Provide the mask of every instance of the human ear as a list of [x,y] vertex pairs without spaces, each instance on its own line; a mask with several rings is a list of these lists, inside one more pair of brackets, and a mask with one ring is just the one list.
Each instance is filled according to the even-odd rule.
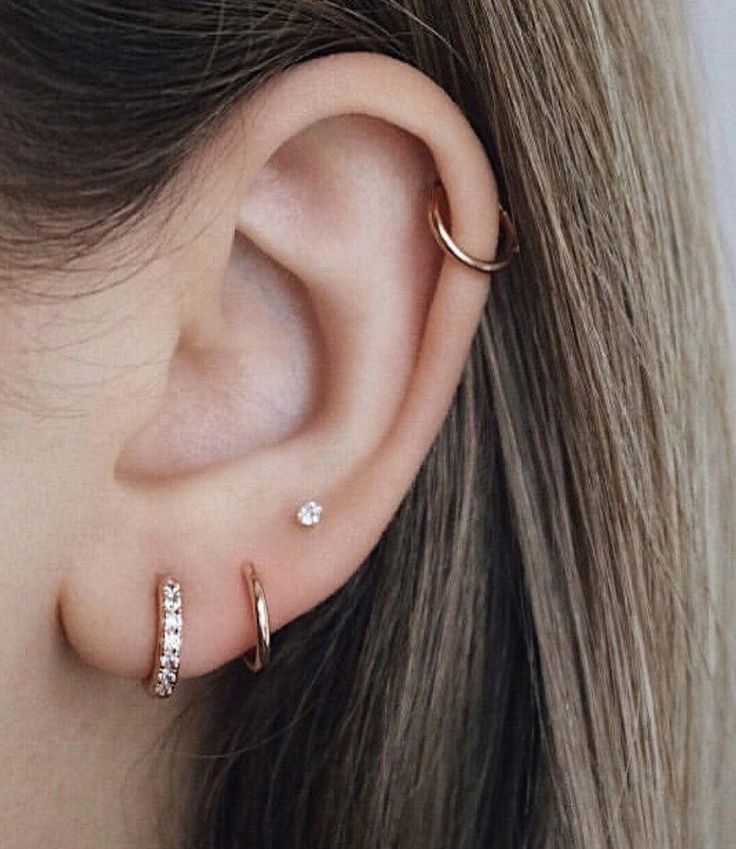
[[[181,291],[160,321],[141,316],[149,348],[160,352],[137,384],[132,378],[113,406],[123,417],[100,413],[97,428],[107,432],[109,474],[96,531],[74,548],[60,590],[61,619],[67,638],[86,661],[114,673],[143,678],[151,667],[156,627],[153,593],[157,574],[172,574],[181,584],[185,602],[182,676],[201,675],[237,656],[255,643],[255,626],[240,568],[246,560],[254,563],[267,596],[272,630],[298,617],[333,593],[359,568],[387,526],[427,454],[453,398],[487,296],[488,277],[441,253],[427,224],[428,194],[437,176],[445,185],[454,239],[476,257],[494,256],[500,216],[495,181],[485,150],[460,110],[434,81],[401,61],[375,54],[344,53],[308,61],[269,81],[243,104],[178,181],[182,205],[167,226],[180,243],[175,253],[155,266],[157,279],[174,278]],[[294,519],[299,504],[314,496],[325,506],[321,525],[305,531]]]

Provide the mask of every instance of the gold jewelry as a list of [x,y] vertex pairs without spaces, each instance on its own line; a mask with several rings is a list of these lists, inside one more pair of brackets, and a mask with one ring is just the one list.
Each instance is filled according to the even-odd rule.
[[172,695],[178,680],[181,653],[183,621],[181,585],[169,575],[159,580],[156,590],[156,605],[158,620],[155,654],[151,674],[142,682],[151,696],[155,698],[167,698]]
[[257,639],[255,647],[246,652],[243,656],[243,660],[251,671],[258,672],[267,665],[270,657],[270,628],[268,611],[265,593],[252,563],[247,562],[242,565],[242,573],[246,583],[256,625]]
[[496,257],[492,260],[483,260],[473,257],[465,252],[455,243],[445,225],[439,208],[441,200],[447,206],[446,192],[441,181],[436,179],[433,187],[431,200],[429,206],[429,220],[432,231],[439,245],[448,253],[459,261],[472,268],[485,273],[491,273],[505,268],[519,250],[519,242],[515,226],[510,215],[500,206],[500,226],[503,237],[503,245]]

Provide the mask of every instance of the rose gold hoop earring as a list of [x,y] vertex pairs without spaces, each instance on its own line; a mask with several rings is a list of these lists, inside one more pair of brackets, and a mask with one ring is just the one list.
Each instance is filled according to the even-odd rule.
[[242,573],[246,583],[256,625],[257,639],[255,647],[243,654],[243,660],[252,672],[258,672],[266,666],[270,658],[270,627],[268,610],[265,593],[252,563],[246,562],[242,567]]
[[159,580],[156,590],[156,604],[158,621],[155,654],[151,673],[143,683],[150,695],[155,698],[167,698],[172,695],[178,680],[181,654],[183,621],[181,585],[169,575]]
[[441,181],[436,180],[433,187],[429,208],[429,220],[431,228],[436,240],[443,250],[464,264],[476,270],[486,273],[491,273],[502,269],[509,265],[514,256],[519,250],[519,242],[515,226],[510,215],[500,206],[500,227],[502,232],[503,244],[496,257],[491,260],[484,260],[473,257],[460,248],[452,238],[444,222],[440,208],[440,202],[447,208],[447,199],[445,190]]

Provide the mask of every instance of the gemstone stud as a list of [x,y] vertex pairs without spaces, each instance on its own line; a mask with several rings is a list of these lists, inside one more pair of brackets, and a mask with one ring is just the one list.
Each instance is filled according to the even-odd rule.
[[309,500],[300,506],[296,516],[298,523],[304,527],[314,527],[320,523],[323,511],[323,507],[317,500]]

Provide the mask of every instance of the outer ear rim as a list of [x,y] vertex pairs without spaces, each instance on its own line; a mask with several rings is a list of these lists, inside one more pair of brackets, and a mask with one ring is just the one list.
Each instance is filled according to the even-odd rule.
[[[449,206],[453,237],[469,255],[494,257],[499,236],[498,197],[497,184],[487,152],[459,107],[446,92],[426,74],[401,60],[381,54],[357,51],[327,55],[306,61],[267,81],[237,113],[232,129],[236,136],[246,140],[250,156],[249,167],[243,171],[243,179],[248,183],[288,137],[323,119],[343,114],[358,113],[382,119],[417,137],[427,145],[434,158]],[[434,89],[433,96],[446,102],[446,121],[438,122],[435,111],[431,114],[418,110],[404,111],[400,107],[407,97],[426,101],[426,88]],[[455,152],[458,137],[462,139],[463,153],[462,162]],[[397,100],[390,93],[400,85],[404,96]],[[325,70],[329,71],[330,85],[324,86]],[[455,201],[456,197],[464,197],[462,205]],[[315,90],[318,94],[315,109]]]

